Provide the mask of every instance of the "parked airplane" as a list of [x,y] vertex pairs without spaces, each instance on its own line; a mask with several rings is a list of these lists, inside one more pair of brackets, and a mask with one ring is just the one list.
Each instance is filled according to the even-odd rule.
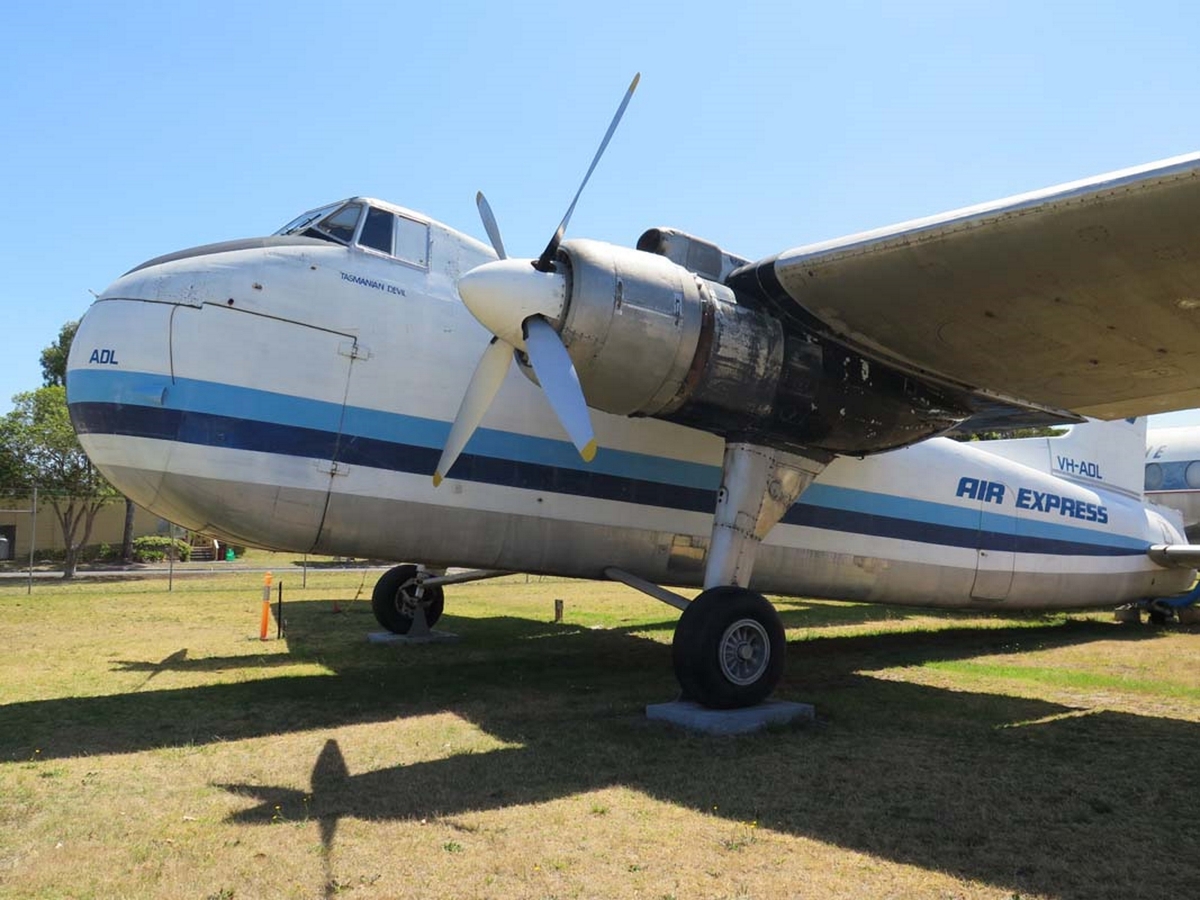
[[1192,541],[1200,537],[1200,428],[1192,426],[1181,426],[1148,430],[1145,466],[1145,491],[1148,499],[1155,503],[1178,510],[1182,516],[1185,532]]
[[[508,258],[493,214],[478,197],[491,248],[417,212],[362,196],[309,211],[272,236],[199,247],[152,259],[117,279],[82,320],[69,358],[68,397],[74,426],[92,460],[125,495],[176,523],[230,540],[287,550],[413,560],[381,577],[372,600],[379,621],[398,633],[441,614],[445,565],[619,579],[682,608],[672,659],[685,695],[716,708],[754,704],[774,690],[786,655],[782,622],[760,592],[992,610],[1100,606],[1181,592],[1192,580],[1200,549],[1186,545],[1179,517],[1143,501],[1144,420],[1121,418],[1200,405],[1200,153],[751,261],[676,230],[652,228],[631,248],[563,236],[575,202],[537,260]],[[935,437],[947,431],[1077,422],[1088,415],[1119,421],[1079,425],[1063,438],[970,444]],[[690,603],[658,585],[704,586]],[[634,80],[592,164],[594,168],[635,86]]]

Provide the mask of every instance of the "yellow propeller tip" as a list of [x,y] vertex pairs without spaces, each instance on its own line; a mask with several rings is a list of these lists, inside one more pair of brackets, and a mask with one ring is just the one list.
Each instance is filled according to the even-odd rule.
[[592,462],[597,452],[597,443],[595,439],[593,439],[580,451],[580,455],[585,462]]
[[443,476],[439,472],[435,472],[432,478],[432,481],[435,488],[439,487],[443,480]]

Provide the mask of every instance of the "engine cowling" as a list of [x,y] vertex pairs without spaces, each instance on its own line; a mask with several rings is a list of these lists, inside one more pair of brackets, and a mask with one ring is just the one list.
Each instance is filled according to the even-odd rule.
[[558,261],[568,280],[568,298],[559,331],[573,361],[589,406],[620,415],[668,417],[722,373],[754,392],[760,414],[769,407],[782,357],[782,328],[774,317],[738,306],[731,289],[702,278],[660,256],[591,240],[565,241]]
[[558,326],[590,407],[620,415],[657,417],[724,435],[793,451],[862,454],[903,446],[948,429],[969,414],[958,399],[782,321],[768,311],[738,298],[728,286],[709,280],[661,256],[592,240],[569,240],[559,249],[559,270],[568,276],[567,302]]

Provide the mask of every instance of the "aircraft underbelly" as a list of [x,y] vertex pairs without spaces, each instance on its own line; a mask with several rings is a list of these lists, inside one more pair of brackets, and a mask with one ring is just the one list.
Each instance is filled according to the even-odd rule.
[[[464,484],[461,493],[447,497],[429,492],[426,476],[374,473],[358,468],[339,484],[329,498],[327,521],[318,552],[418,561],[434,566],[497,568],[598,579],[606,566],[617,566],[661,584],[696,587],[701,584],[710,515],[579,498],[572,501],[550,495]],[[774,530],[760,551],[751,586],[768,593],[923,606],[991,608],[993,602],[1012,609],[1059,608],[1112,605],[1162,589],[1163,579],[1182,579],[1184,574],[1155,568],[1141,556],[1054,558],[1000,550],[1004,562],[980,576],[980,549],[976,546],[954,547],[786,524]]]

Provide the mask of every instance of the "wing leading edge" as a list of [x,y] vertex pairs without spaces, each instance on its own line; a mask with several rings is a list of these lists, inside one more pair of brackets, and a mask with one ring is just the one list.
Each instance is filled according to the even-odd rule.
[[921,378],[953,385],[1017,406],[1113,418],[1200,406],[1200,157],[1197,153],[850,237],[791,250],[735,273],[734,280],[753,280],[760,292],[822,333]]

